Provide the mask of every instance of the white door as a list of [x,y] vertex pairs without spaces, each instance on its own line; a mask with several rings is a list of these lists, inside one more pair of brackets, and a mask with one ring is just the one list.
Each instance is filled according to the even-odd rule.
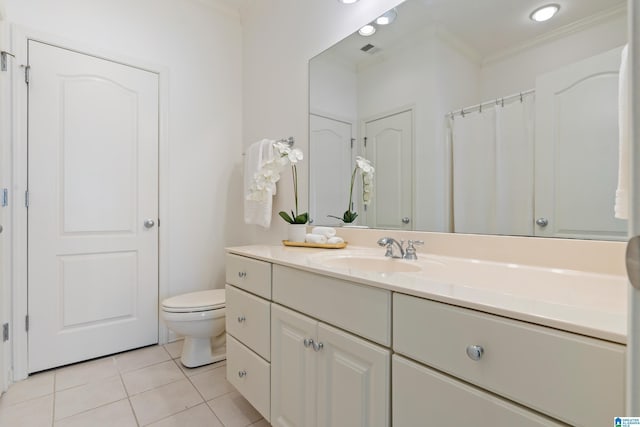
[[310,114],[310,189],[309,208],[310,218],[314,225],[340,225],[342,221],[328,216],[330,215],[341,217],[348,206],[350,182],[353,161],[352,156],[352,124],[317,115]]
[[535,227],[535,234],[541,236],[595,239],[625,239],[627,235],[627,222],[614,218],[614,206],[618,164],[618,81],[621,47],[575,63],[539,77],[536,82],[535,172],[535,218],[539,220]]
[[30,40],[28,50],[30,73],[28,112],[28,306],[29,320],[28,345],[29,373],[155,343],[158,338],[158,80],[157,74],[121,64]]
[[316,425],[316,393],[315,354],[312,346],[305,340],[316,339],[317,322],[307,317],[272,303],[271,321],[272,329],[271,362],[271,424],[275,427],[312,427]]
[[349,427],[357,426],[368,427],[381,427],[390,425],[390,351],[376,345],[327,325],[320,323],[318,327],[318,341],[324,346],[317,352],[318,426]]
[[[371,161],[375,168],[375,186],[373,201],[366,211],[366,225],[376,228],[399,229],[412,229],[413,201],[412,195],[413,191],[413,113],[410,109],[396,114],[365,122],[365,136],[366,140],[365,157]],[[361,190],[357,193],[361,195]]]

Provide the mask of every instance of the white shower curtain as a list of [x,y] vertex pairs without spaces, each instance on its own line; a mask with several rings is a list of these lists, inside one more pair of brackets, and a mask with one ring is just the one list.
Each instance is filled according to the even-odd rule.
[[466,233],[521,235],[533,235],[533,126],[533,96],[524,96],[522,103],[518,100],[470,113],[450,119],[453,154],[453,228],[455,232]]

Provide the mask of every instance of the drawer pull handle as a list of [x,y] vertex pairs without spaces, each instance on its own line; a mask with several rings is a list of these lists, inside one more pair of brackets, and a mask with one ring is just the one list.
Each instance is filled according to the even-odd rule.
[[242,323],[246,321],[246,317],[243,315],[239,316],[238,315],[237,321],[240,323]]
[[239,379],[240,378],[242,378],[246,376],[247,374],[248,373],[244,370],[242,370],[238,372]]
[[481,359],[483,355],[484,351],[483,347],[479,345],[469,345],[466,349],[466,353],[471,360],[477,361]]
[[305,348],[309,348],[310,346],[314,345],[314,343],[313,339],[307,338],[306,337],[303,341],[303,346],[304,344]]
[[323,349],[323,344],[322,342],[318,342],[318,343],[313,342],[312,344],[313,344],[314,351],[318,352],[319,351],[322,349]]
[[241,278],[246,278],[247,274],[247,273],[243,271],[244,272],[238,272],[238,277]]

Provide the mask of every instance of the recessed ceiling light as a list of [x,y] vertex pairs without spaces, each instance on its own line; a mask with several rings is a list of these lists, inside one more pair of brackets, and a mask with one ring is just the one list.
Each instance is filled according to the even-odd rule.
[[377,18],[375,22],[380,25],[386,25],[391,23],[395,20],[397,16],[397,12],[395,8],[388,11],[384,14]]
[[346,4],[352,4],[357,2],[359,0],[337,0],[341,3]]
[[363,36],[369,36],[373,35],[376,31],[376,29],[373,25],[369,24],[366,25],[359,29],[358,33]]
[[560,6],[556,4],[550,4],[541,7],[535,10],[531,14],[529,18],[537,22],[541,22],[546,21],[552,18],[559,10]]

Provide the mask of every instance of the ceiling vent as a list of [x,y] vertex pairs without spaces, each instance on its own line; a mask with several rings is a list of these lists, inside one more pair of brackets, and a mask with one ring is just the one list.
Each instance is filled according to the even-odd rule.
[[381,49],[369,43],[369,44],[364,45],[360,50],[366,53],[370,54],[374,54],[380,51],[381,51]]

